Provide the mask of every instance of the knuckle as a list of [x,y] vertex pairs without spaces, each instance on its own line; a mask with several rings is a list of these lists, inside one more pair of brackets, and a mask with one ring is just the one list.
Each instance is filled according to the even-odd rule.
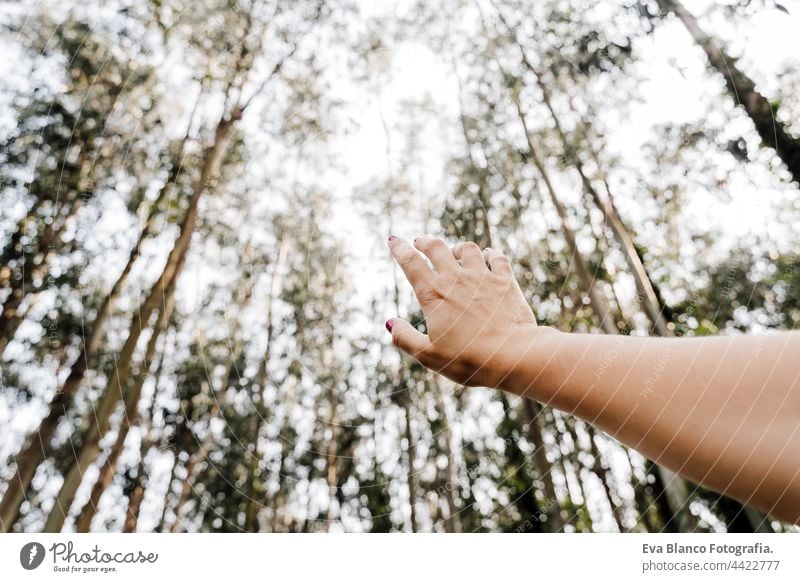
[[419,243],[420,250],[429,251],[443,247],[446,244],[440,239],[432,237],[424,237]]
[[412,252],[410,252],[400,256],[397,260],[400,266],[404,268],[412,266],[416,262],[418,258],[416,254]]
[[417,296],[420,303],[429,303],[443,298],[441,291],[437,287],[432,285],[429,285],[417,290]]
[[435,353],[425,350],[419,353],[416,360],[425,367],[436,372],[440,372],[446,367]]
[[392,342],[395,347],[401,349],[401,332],[397,331],[392,334]]

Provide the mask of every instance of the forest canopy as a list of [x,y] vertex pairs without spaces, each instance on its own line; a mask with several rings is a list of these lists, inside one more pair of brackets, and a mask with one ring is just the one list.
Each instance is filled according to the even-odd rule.
[[384,245],[391,232],[411,238],[426,233],[503,250],[539,322],[565,331],[669,337],[732,334],[796,328],[800,319],[800,77],[798,71],[800,5],[765,1],[588,0],[447,0],[388,2],[349,0],[35,0],[1,2],[0,167],[0,531],[249,532],[593,532],[706,531],[778,532],[798,529],[688,481],[569,414],[503,392],[459,386],[398,353],[382,326],[387,317],[402,316],[424,331],[424,318]]

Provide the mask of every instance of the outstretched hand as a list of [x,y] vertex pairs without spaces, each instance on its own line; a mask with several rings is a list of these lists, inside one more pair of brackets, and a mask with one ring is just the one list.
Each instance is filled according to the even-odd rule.
[[523,357],[527,346],[520,346],[520,331],[525,336],[547,328],[537,328],[536,320],[513,274],[509,259],[499,252],[489,248],[481,250],[477,244],[470,242],[461,243],[450,249],[443,240],[425,234],[412,243],[390,235],[388,244],[393,256],[413,288],[425,317],[428,335],[421,333],[405,320],[397,318],[389,319],[386,324],[395,345],[425,366],[461,384],[472,386],[500,387]]
[[545,325],[539,327],[514,277],[508,259],[500,253],[464,242],[451,249],[441,240],[426,235],[411,243],[390,236],[390,251],[414,289],[426,320],[428,334],[422,334],[402,318],[386,321],[395,345],[424,365],[463,385],[496,387],[543,402],[581,418],[666,467],[704,485],[784,519],[800,524],[800,476],[797,470],[800,393],[798,389],[800,336],[797,332],[694,338],[654,338],[598,334],[562,333]]

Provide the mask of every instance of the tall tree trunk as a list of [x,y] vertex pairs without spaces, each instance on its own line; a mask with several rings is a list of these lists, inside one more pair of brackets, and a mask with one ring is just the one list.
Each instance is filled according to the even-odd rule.
[[[280,295],[283,278],[283,271],[289,252],[290,245],[286,238],[282,238],[279,243],[277,257],[272,269],[266,307],[266,345],[259,366],[253,386],[259,391],[256,409],[257,409],[256,420],[266,418],[267,411],[264,402],[264,393],[269,376],[269,365],[271,360],[275,326],[273,317],[274,303]],[[261,480],[260,467],[262,457],[259,452],[260,428],[258,421],[254,431],[254,440],[255,448],[251,460],[249,470],[249,499],[247,503],[245,525],[245,531],[250,532],[258,531],[259,527],[258,517],[261,505],[260,497],[265,491]]]
[[136,483],[133,489],[128,496],[129,502],[126,511],[123,526],[123,533],[135,533],[138,523],[138,519],[144,497],[145,489],[145,484],[141,472],[145,470],[143,458],[140,458],[137,477]]
[[[248,271],[240,284],[239,292],[234,301],[240,308],[236,328],[230,336],[236,338],[229,355],[226,368],[221,375],[219,388],[214,394],[214,403],[209,413],[209,428],[212,421],[222,413],[222,405],[226,396],[228,388],[232,384],[234,373],[238,376],[237,363],[243,352],[245,345],[242,332],[243,322],[242,312],[251,299],[254,286],[252,272]],[[178,502],[175,508],[176,518],[170,530],[172,533],[179,531],[182,526],[186,502],[187,502],[201,465],[205,460],[210,452],[214,442],[214,435],[210,431],[199,448],[190,458],[186,466],[186,475]],[[248,244],[244,252],[245,257],[250,257],[253,248]]]
[[[172,497],[172,490],[176,477],[176,471],[179,465],[178,460],[178,455],[173,454],[173,461],[169,476],[160,518],[154,530],[162,533],[166,531],[166,517],[170,507],[170,501]],[[139,507],[137,506],[134,512],[131,507],[132,501],[129,508],[124,531],[129,533],[135,531],[138,518]],[[143,456],[140,459],[140,467],[143,467]],[[143,500],[144,493],[141,496]]]
[[247,499],[245,510],[245,515],[244,532],[255,532],[259,531],[259,522],[258,518],[261,505],[260,499],[263,494],[264,489],[261,480],[261,472],[260,465],[263,457],[259,451],[260,427],[261,414],[257,414],[252,417],[252,430],[254,449],[250,457],[248,465],[248,476]]
[[[587,264],[577,248],[576,238],[568,222],[568,215],[557,194],[539,154],[527,125],[527,119],[521,107],[518,96],[514,94],[512,98],[527,142],[529,158],[536,168],[544,183],[548,195],[560,218],[562,232],[572,256],[573,264],[583,287],[587,289],[592,307],[601,323],[602,330],[611,335],[619,334],[619,331],[609,310],[606,298],[595,286]],[[680,531],[690,531],[694,529],[694,518],[689,511],[688,502],[688,489],[685,482],[671,471],[659,465],[658,470],[662,477],[668,496],[668,500],[672,513],[672,517],[681,527]]]
[[[185,466],[186,475],[182,482],[181,491],[175,507],[175,519],[170,528],[170,533],[175,533],[180,532],[183,525],[183,521],[185,517],[186,506],[194,484],[199,466],[206,458],[213,444],[213,435],[209,433],[203,441],[197,451],[190,458]],[[216,413],[211,418],[216,418]]]
[[149,324],[151,318],[172,279],[179,277],[189,248],[198,217],[199,203],[209,184],[216,180],[223,156],[231,139],[235,125],[243,113],[237,106],[232,113],[221,118],[217,126],[213,145],[206,151],[202,171],[195,185],[178,238],[175,243],[162,273],[151,289],[141,309],[137,311],[127,339],[121,351],[112,377],[96,409],[95,422],[91,423],[76,457],[76,461],[68,471],[45,526],[45,531],[50,532],[60,531],[80,483],[83,472],[92,464],[98,454],[100,441],[108,429],[110,420],[127,382],[139,336]]
[[412,409],[410,394],[404,394],[402,403],[405,414],[405,436],[408,444],[407,449],[407,482],[409,498],[411,529],[412,532],[418,532],[419,528],[416,511],[417,491],[417,485],[414,464],[416,457],[416,443],[411,425]]
[[[107,324],[112,314],[116,303],[140,254],[143,241],[150,237],[154,229],[160,206],[178,179],[183,155],[189,135],[189,129],[180,145],[178,158],[173,164],[169,178],[161,189],[157,198],[149,209],[146,220],[121,272],[104,298],[91,325],[88,337],[84,340],[81,351],[72,364],[68,375],[50,403],[47,416],[41,421],[37,429],[31,433],[21,451],[15,458],[17,471],[0,503],[0,532],[8,530],[16,519],[25,493],[33,477],[36,468],[50,451],[50,443],[60,420],[69,409],[87,370],[94,359],[105,335]],[[195,111],[199,102],[199,98],[195,105]]]
[[441,386],[437,375],[433,375],[431,379],[431,388],[435,396],[435,406],[437,413],[442,420],[444,427],[440,434],[446,458],[444,495],[448,514],[444,518],[444,528],[447,533],[460,533],[462,529],[458,506],[455,499],[455,492],[459,490],[457,486],[456,461],[452,444],[452,429],[448,418]]
[[111,449],[106,460],[101,467],[98,478],[91,491],[90,498],[81,511],[76,522],[76,531],[81,533],[90,531],[91,523],[97,511],[100,499],[116,473],[117,462],[124,449],[125,442],[131,426],[138,423],[140,417],[138,407],[142,389],[155,355],[156,349],[160,335],[167,326],[171,317],[175,302],[175,279],[166,290],[165,304],[160,310],[152,333],[147,345],[140,372],[135,379],[131,388],[125,397],[123,418],[121,420],[116,440]]
[[600,322],[600,326],[606,333],[613,334],[619,333],[614,320],[609,310],[607,300],[600,289],[595,285],[595,278],[590,271],[589,267],[577,246],[577,242],[574,232],[569,224],[569,218],[566,208],[560,200],[553,185],[548,172],[545,167],[527,126],[527,120],[517,96],[513,95],[513,100],[528,146],[527,156],[537,170],[545,185],[545,189],[560,219],[561,229],[571,255],[570,260],[590,299],[590,303]]
[[338,444],[339,432],[337,424],[337,412],[338,406],[336,398],[335,390],[331,390],[330,396],[332,409],[328,421],[328,425],[331,430],[331,435],[327,444],[325,457],[326,465],[326,481],[328,488],[328,506],[326,514],[327,526],[330,527],[337,517],[337,507],[338,503],[336,497],[338,489]]
[[548,521],[548,530],[552,532],[563,532],[564,524],[552,474],[552,466],[547,457],[542,429],[543,421],[542,422],[543,407],[537,402],[528,398],[524,398],[523,403],[526,419],[527,429],[527,436],[534,448],[533,455],[539,477],[543,483],[546,500],[546,513]]
[[[533,66],[522,43],[516,37],[515,33],[498,8],[497,15],[510,35],[514,35],[514,41],[520,53],[521,61],[524,67],[533,74],[536,83],[542,94],[542,99],[549,113],[561,142],[565,154],[578,173],[585,192],[589,194],[596,206],[602,213],[605,221],[610,227],[628,265],[636,286],[640,299],[657,335],[664,336],[670,335],[661,305],[647,272],[637,251],[630,231],[622,220],[616,208],[607,181],[605,200],[598,192],[587,175],[579,155],[574,152],[552,103],[552,95],[540,72]],[[595,160],[600,171],[599,159],[595,155]]]
[[720,496],[718,500],[711,507],[712,511],[720,515],[725,519],[727,532],[732,533],[775,533],[770,524],[770,518],[756,510],[743,505],[737,501],[728,497]]
[[736,60],[727,55],[716,40],[703,30],[692,13],[678,0],[657,0],[659,6],[663,11],[673,13],[683,24],[693,39],[704,51],[712,68],[724,77],[728,92],[735,101],[743,107],[755,126],[764,146],[771,148],[786,165],[794,181],[800,186],[800,138],[793,136],[784,123],[778,120],[776,114],[777,108],[756,90],[754,81],[738,68]]
[[[137,467],[136,478],[133,488],[127,492],[128,501],[122,533],[131,533],[136,531],[141,504],[144,498],[148,479],[146,475],[146,467],[145,460],[148,452],[153,446],[156,440],[156,430],[153,425],[154,413],[157,401],[159,383],[161,376],[161,366],[163,366],[163,356],[154,379],[156,383],[150,405],[149,414],[150,425],[147,434],[142,439],[139,450],[139,459]],[[168,483],[168,487],[164,497],[164,508],[167,504],[170,488],[174,474],[175,463],[173,463]]]
[[573,152],[553,105],[550,91],[539,72],[531,64],[522,45],[518,43],[524,66],[532,72],[543,97],[543,101],[552,119],[566,155],[580,177],[584,190],[602,213],[605,223],[609,225],[622,252],[635,283],[639,297],[657,335],[666,336],[670,335],[660,302],[657,298],[649,277],[634,244],[633,238],[629,230],[620,217],[610,192],[603,199],[587,175],[579,155]]
[[489,210],[491,206],[490,195],[487,191],[487,188],[483,174],[473,151],[474,144],[467,127],[467,117],[464,110],[464,92],[463,83],[459,74],[455,57],[451,55],[451,65],[457,82],[459,109],[459,124],[470,164],[480,174],[476,182],[478,206],[475,210],[475,216],[480,217],[481,229],[479,240],[474,241],[482,248],[492,247],[493,243],[492,229],[489,214]]
[[602,486],[612,512],[613,517],[619,532],[625,532],[623,508],[621,498],[618,503],[615,499],[615,492],[611,485],[613,478],[613,473],[610,466],[604,466],[603,461],[603,457],[597,443],[597,432],[591,425],[585,424],[584,427],[588,435],[590,443],[590,453],[593,459],[593,463],[590,469],[596,476],[600,482]]
[[[598,153],[587,138],[588,148],[600,174],[605,188],[605,200],[599,193],[587,175],[579,155],[569,147],[569,141],[552,104],[552,98],[549,88],[540,74],[531,63],[522,44],[518,42],[523,64],[534,75],[543,97],[543,101],[550,114],[565,151],[578,173],[585,191],[589,194],[596,206],[601,211],[606,222],[610,227],[627,263],[637,288],[638,298],[653,326],[651,332],[662,337],[670,337],[675,336],[668,326],[665,315],[666,309],[651,279],[629,229],[619,215],[609,185],[602,168]],[[747,516],[754,531],[758,531],[768,519],[763,513],[748,507],[748,511],[736,516],[737,523],[741,523],[742,516]],[[674,474],[669,476],[669,483],[681,478]],[[571,110],[575,111],[571,98],[569,98]],[[725,507],[733,506],[729,502]],[[682,488],[676,484],[674,488]]]
[[[156,301],[175,271],[174,265],[183,247],[188,247],[196,220],[199,200],[205,190],[216,178],[222,158],[232,136],[232,131],[250,104],[262,93],[268,82],[280,74],[285,64],[295,53],[299,45],[296,41],[289,52],[281,57],[251,96],[242,103],[241,82],[236,78],[249,75],[254,57],[246,48],[246,43],[242,43],[234,75],[227,87],[226,103],[237,87],[237,97],[231,101],[236,103],[217,125],[213,144],[206,152],[200,178],[195,184],[179,237],[174,246],[161,277],[154,286],[143,308],[149,308],[148,318],[142,317],[143,311],[139,312],[138,324],[131,327],[137,337],[141,332],[141,323],[146,321],[152,313]],[[18,516],[19,508],[36,469],[50,449],[50,442],[60,419],[64,414],[88,366],[87,357],[79,357],[72,369],[63,389],[57,393],[50,405],[48,415],[30,437],[24,449],[17,457],[17,472],[11,480],[0,504],[0,533],[9,530]],[[320,17],[324,2],[318,2],[315,14],[309,21],[308,28],[300,34],[307,34]],[[245,32],[249,32],[250,21]],[[149,300],[153,300],[152,307]]]

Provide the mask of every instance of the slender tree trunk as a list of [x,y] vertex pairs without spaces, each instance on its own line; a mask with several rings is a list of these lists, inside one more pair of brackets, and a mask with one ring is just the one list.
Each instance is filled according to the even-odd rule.
[[575,235],[569,224],[569,218],[566,208],[561,202],[556,192],[549,175],[535,146],[528,128],[526,118],[516,95],[513,99],[528,145],[528,158],[533,164],[542,178],[550,200],[559,216],[562,232],[571,255],[571,263],[589,296],[592,307],[600,322],[601,327],[606,333],[615,334],[619,332],[609,311],[607,301],[595,284],[595,279],[591,273],[587,263],[578,249]]
[[[138,518],[144,497],[145,489],[144,481],[140,478],[138,478],[135,486],[129,496],[129,501],[125,516],[125,520],[123,526],[123,533],[135,533],[138,523]],[[140,459],[138,471],[144,471],[144,461]]]
[[695,531],[696,522],[693,517],[686,517],[689,513],[688,500],[688,489],[685,481],[679,478],[675,473],[647,460],[648,471],[655,477],[654,490],[655,501],[658,505],[663,522],[663,531],[685,533]]
[[75,463],[70,467],[45,526],[45,531],[50,532],[60,531],[84,472],[95,459],[99,451],[99,442],[107,431],[111,417],[127,382],[138,339],[148,324],[169,283],[180,275],[197,221],[200,199],[210,183],[216,179],[222,159],[232,136],[235,125],[242,113],[240,109],[235,109],[231,115],[222,118],[217,126],[214,143],[207,151],[200,176],[194,187],[193,192],[180,232],[161,275],[151,289],[142,307],[137,313],[119,357],[113,375],[96,409],[95,422],[91,423],[80,448]]
[[105,463],[101,466],[99,476],[92,489],[89,500],[83,508],[76,521],[76,531],[80,533],[89,531],[93,519],[97,511],[100,499],[116,473],[117,462],[124,449],[125,442],[131,426],[139,421],[139,416],[138,406],[143,386],[154,358],[159,337],[168,324],[175,304],[175,286],[176,280],[173,280],[166,292],[165,304],[159,312],[157,320],[147,346],[140,373],[135,379],[131,388],[125,398],[124,407],[124,415],[120,423],[117,438],[109,453]]
[[[218,123],[213,144],[206,152],[200,178],[195,184],[179,237],[174,246],[161,277],[154,286],[139,315],[138,324],[131,327],[137,337],[141,332],[141,323],[146,321],[154,309],[154,305],[168,281],[175,273],[174,267],[183,247],[188,247],[197,217],[199,200],[206,188],[216,180],[220,164],[232,136],[233,130],[250,104],[263,90],[269,81],[278,75],[287,61],[294,55],[299,44],[295,43],[290,51],[279,60],[258,88],[244,103],[240,103],[241,91],[237,91],[238,97],[232,102],[237,103]],[[17,472],[10,482],[0,505],[0,533],[8,531],[16,520],[24,495],[37,468],[50,448],[50,442],[60,419],[65,413],[88,366],[87,358],[83,352],[73,367],[64,387],[56,395],[51,403],[48,416],[40,424],[39,429],[30,436],[24,449],[16,458]],[[245,76],[249,74],[253,56],[245,50],[245,43],[243,43],[235,69],[237,76]],[[317,10],[309,25],[309,30],[320,17],[323,3],[317,4]],[[227,100],[235,85],[240,88],[242,84],[235,78],[229,82]],[[148,308],[149,313],[147,318],[141,316]]]
[[414,462],[416,458],[416,443],[411,425],[412,409],[409,393],[403,396],[403,407],[405,414],[405,436],[408,444],[407,451],[407,481],[409,497],[411,528],[412,533],[420,530],[419,529],[416,512],[417,488],[416,476],[414,466]]
[[602,212],[605,223],[609,225],[628,265],[636,286],[639,297],[657,335],[664,336],[670,335],[662,309],[645,268],[635,247],[634,242],[629,230],[620,217],[609,190],[604,200],[587,175],[579,155],[575,153],[570,153],[572,149],[553,106],[550,91],[537,70],[532,66],[522,45],[518,44],[525,67],[532,72],[543,97],[543,101],[551,116],[565,152],[579,175],[585,192],[589,194],[598,209]]
[[[582,509],[584,516],[589,519],[589,530],[593,531],[593,523],[588,505],[588,497],[585,492],[583,471],[584,465],[580,457],[579,440],[571,416],[563,414],[558,411],[552,411],[557,429],[560,422],[563,426],[562,435],[569,435],[573,447],[567,454],[561,456],[563,470],[567,486],[570,491],[570,497],[574,510],[575,519],[580,519]],[[568,477],[571,472],[574,476],[575,485],[571,485]],[[583,502],[579,505],[577,501],[578,497],[573,493],[578,493]]]
[[[622,220],[616,208],[610,187],[603,173],[599,156],[591,144],[588,145],[598,170],[602,176],[605,187],[605,200],[598,192],[587,175],[579,156],[575,153],[568,155],[579,175],[585,191],[589,194],[596,206],[602,213],[606,222],[610,227],[628,265],[637,289],[637,297],[653,326],[651,332],[662,337],[670,337],[675,336],[667,324],[664,305],[659,294],[654,286],[628,228]],[[562,142],[565,153],[570,151],[569,142],[553,107],[550,91],[539,73],[532,65],[528,59],[523,46],[518,43],[524,66],[532,72],[542,93],[544,102],[550,114],[557,132]],[[753,529],[757,531],[769,519],[762,513],[751,508],[741,514],[749,518]],[[676,483],[677,475],[666,475],[668,483]],[[674,488],[680,490],[682,486],[675,484]],[[737,524],[742,520],[737,515]],[[683,489],[688,490],[688,485],[684,485]]]
[[[612,335],[620,333],[609,310],[606,298],[595,288],[593,279],[585,262],[577,247],[575,236],[568,224],[568,215],[556,192],[548,173],[542,162],[527,125],[527,121],[517,96],[512,96],[527,143],[529,156],[545,184],[545,188],[560,218],[562,231],[572,256],[573,265],[583,285],[588,291],[591,304],[605,332]],[[688,489],[685,482],[674,473],[659,465],[658,470],[661,474],[668,496],[668,500],[672,513],[672,517],[681,527],[680,531],[690,531],[694,529],[694,518],[689,511],[688,502]]]
[[262,460],[262,456],[259,451],[260,429],[260,424],[261,414],[253,415],[252,423],[253,425],[252,429],[254,448],[253,452],[251,456],[248,468],[249,477],[248,482],[248,499],[246,504],[244,530],[246,532],[255,532],[259,531],[259,522],[258,518],[261,505],[260,499],[263,494],[264,489],[261,481],[261,472],[260,465]]
[[712,68],[724,77],[728,92],[735,101],[745,109],[761,139],[764,146],[771,148],[786,165],[795,183],[800,184],[800,138],[793,136],[784,123],[778,120],[776,115],[777,107],[772,105],[767,99],[756,90],[755,82],[737,67],[736,60],[727,55],[716,40],[703,30],[692,13],[678,0],[656,0],[663,11],[673,13],[683,24],[693,39],[704,51]]
[[[257,419],[265,418],[267,413],[264,401],[264,392],[269,375],[269,366],[271,359],[275,325],[273,319],[274,303],[280,295],[282,287],[283,271],[288,255],[290,246],[287,238],[282,238],[279,243],[277,256],[271,273],[269,291],[266,307],[266,344],[254,383],[255,388],[259,391],[257,403]],[[260,473],[261,454],[259,453],[260,425],[256,425],[254,432],[255,447],[249,470],[250,492],[246,510],[245,531],[250,532],[258,531],[259,526],[258,519],[259,510],[263,504],[259,500],[264,491]]]
[[[39,292],[31,287],[36,278],[42,278],[47,270],[51,259],[58,251],[58,244],[62,235],[82,206],[93,194],[87,190],[91,168],[89,150],[95,146],[90,142],[81,149],[76,167],[78,175],[77,189],[68,191],[63,194],[56,192],[56,201],[51,201],[52,209],[51,222],[44,225],[41,233],[37,233],[33,251],[27,254],[20,240],[24,233],[21,229],[14,233],[10,242],[3,251],[4,266],[0,280],[0,287],[10,287],[11,291],[4,301],[0,315],[0,356],[4,351],[7,345],[13,338],[17,329],[24,319],[26,312],[19,309],[24,299],[30,295]],[[53,196],[51,192],[35,193],[36,201],[26,217],[18,226],[26,227],[29,221],[38,221],[37,212],[46,197]],[[63,199],[61,205],[56,204],[59,198]],[[63,171],[65,167],[64,161],[61,165]]]
[[[279,492],[276,498],[275,508],[273,510],[270,528],[270,533],[277,533],[282,531],[281,524],[281,512],[277,509],[283,505],[284,497],[283,492]],[[294,519],[290,516],[284,516],[284,522],[287,523],[287,528],[291,528],[291,520]]]
[[[404,433],[408,444],[407,453],[407,459],[406,476],[409,499],[411,528],[411,532],[417,532],[418,528],[416,512],[416,501],[417,497],[416,482],[413,464],[416,457],[416,449],[411,422],[413,404],[411,400],[411,395],[406,388],[401,397],[400,404],[404,412]],[[379,106],[379,115],[386,141],[386,147],[387,173],[390,180],[394,180],[394,172],[392,162],[392,156],[391,133],[382,110]],[[388,196],[386,200],[386,215],[388,219],[388,231],[392,233],[393,227],[394,209],[392,196]],[[396,273],[393,269],[393,297],[395,312],[400,313],[399,288]],[[408,371],[401,368],[398,372],[397,384],[399,388],[402,377]]]
[[[476,182],[478,190],[476,195],[478,203],[474,216],[480,217],[481,229],[479,240],[474,241],[482,248],[492,247],[493,241],[491,222],[489,216],[489,210],[491,206],[490,195],[487,190],[483,175],[481,172]],[[470,163],[477,173],[480,167],[473,151],[474,141],[469,134],[467,123],[467,117],[464,111],[464,92],[463,83],[459,74],[455,57],[451,56],[452,68],[457,81],[459,108],[459,123],[468,157]]]
[[195,479],[197,470],[199,466],[205,459],[213,443],[213,437],[210,433],[201,444],[200,448],[189,460],[185,468],[186,475],[181,488],[181,492],[175,507],[175,520],[170,528],[170,533],[175,533],[180,532],[184,522],[186,507]]
[[[579,175],[585,192],[589,194],[596,206],[602,213],[605,221],[611,228],[615,238],[621,249],[633,277],[640,299],[657,335],[664,336],[670,335],[660,302],[652,285],[651,281],[638,253],[629,230],[620,217],[606,181],[606,197],[603,199],[587,175],[579,155],[572,152],[569,141],[553,105],[551,93],[541,74],[532,64],[522,43],[515,39],[515,43],[520,52],[522,64],[533,75],[542,94],[542,99],[551,117],[565,153]],[[510,35],[513,31],[498,9],[498,16]],[[594,158],[600,171],[599,159]]]
[[[154,411],[158,392],[154,390],[153,399],[151,403],[149,416],[151,424],[146,437],[142,439],[139,451],[139,458],[134,487],[127,493],[128,501],[122,533],[131,533],[136,531],[138,523],[139,514],[144,497],[148,481],[145,461],[148,451],[152,448],[155,442],[155,429],[152,425]],[[164,496],[164,507],[166,508],[168,501],[175,463],[173,463],[167,489]],[[155,377],[158,383],[159,374]]]
[[[170,507],[170,501],[172,497],[172,490],[176,475],[176,471],[179,465],[177,455],[173,455],[173,462],[168,479],[167,488],[164,498],[160,519],[154,531],[165,533],[166,523],[166,517]],[[129,505],[128,518],[126,521],[125,532],[132,532],[136,530],[136,523],[138,520],[138,506],[135,512],[131,510],[131,505]],[[143,467],[143,457],[140,460],[140,467]]]
[[328,490],[329,501],[326,516],[328,529],[337,517],[337,507],[338,503],[336,497],[338,489],[338,443],[339,431],[337,425],[337,406],[335,390],[332,390],[330,395],[332,408],[328,421],[331,431],[331,436],[327,444],[326,451],[326,479]]
[[546,513],[548,520],[548,529],[552,532],[559,532],[563,530],[564,524],[552,474],[552,467],[547,458],[542,428],[542,418],[543,410],[540,404],[528,398],[524,398],[523,403],[527,424],[527,436],[534,448],[533,455],[539,477],[543,483],[547,509]]
[[458,506],[455,499],[455,494],[458,490],[456,470],[456,462],[452,444],[452,430],[448,418],[441,386],[436,375],[432,375],[431,388],[435,395],[435,405],[437,413],[442,420],[444,427],[440,435],[447,461],[445,469],[445,484],[444,495],[448,514],[444,517],[444,528],[447,533],[460,533],[462,529]]
[[86,372],[98,351],[116,303],[140,254],[143,241],[150,237],[154,229],[160,206],[178,179],[181,160],[188,138],[188,131],[182,142],[177,162],[173,164],[170,175],[150,209],[137,241],[131,250],[122,271],[103,300],[91,325],[88,337],[84,341],[80,353],[71,366],[67,377],[49,405],[48,414],[40,423],[39,427],[29,436],[21,452],[16,457],[17,471],[0,503],[0,532],[8,530],[16,519],[26,490],[29,486],[36,468],[50,451],[50,443],[60,420],[69,409]]
[[600,481],[612,512],[613,517],[619,532],[625,532],[623,506],[615,501],[615,493],[611,485],[613,478],[613,474],[609,466],[603,466],[603,457],[596,442],[598,437],[594,428],[590,425],[586,424],[584,427],[588,435],[590,443],[590,452],[593,458],[593,463],[590,469]]
[[[210,452],[214,442],[214,435],[209,432],[198,450],[190,458],[186,467],[186,475],[178,502],[175,508],[176,518],[170,530],[172,533],[180,531],[184,517],[185,507],[196,479],[200,467]],[[209,422],[221,414],[224,400],[228,389],[232,382],[234,373],[238,376],[237,363],[245,347],[245,343],[242,336],[243,318],[240,311],[235,331],[231,335],[237,338],[231,348],[226,369],[222,372],[219,388],[214,395],[214,403],[209,414]],[[235,299],[236,303],[242,311],[250,301],[254,287],[252,272],[248,271],[240,286],[240,291]],[[252,252],[252,248],[248,244],[244,253],[247,258]]]

